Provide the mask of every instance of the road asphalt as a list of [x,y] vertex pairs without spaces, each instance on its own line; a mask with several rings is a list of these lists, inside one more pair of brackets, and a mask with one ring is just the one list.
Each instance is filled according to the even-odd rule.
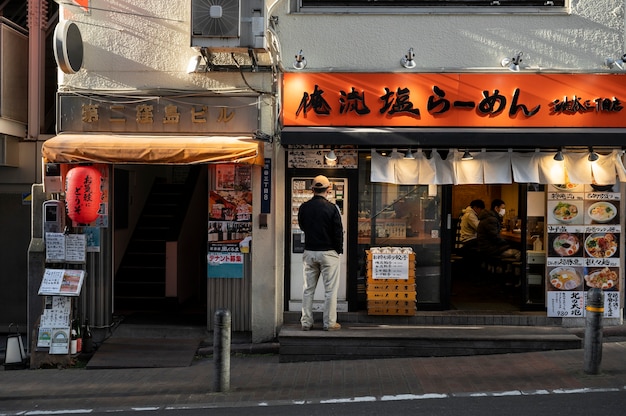
[[77,413],[94,410],[159,409],[264,406],[292,404],[424,399],[461,396],[558,394],[574,392],[622,391],[626,401],[626,338],[622,327],[603,339],[598,374],[585,373],[585,349],[473,356],[406,358],[279,363],[279,356],[274,353],[234,353],[230,358],[230,365],[224,367],[210,356],[198,356],[188,367],[107,369],[90,370],[85,368],[4,370],[0,372],[0,415],[35,414],[62,410]]

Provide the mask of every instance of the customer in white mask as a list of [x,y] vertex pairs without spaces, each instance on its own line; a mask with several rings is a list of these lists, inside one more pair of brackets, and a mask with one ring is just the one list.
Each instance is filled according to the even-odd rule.
[[478,249],[481,255],[486,258],[493,257],[511,257],[519,259],[521,254],[519,250],[511,248],[506,240],[500,236],[503,218],[506,212],[505,202],[500,199],[494,199],[491,204],[491,209],[482,211],[479,216],[479,223],[477,231],[477,239]]

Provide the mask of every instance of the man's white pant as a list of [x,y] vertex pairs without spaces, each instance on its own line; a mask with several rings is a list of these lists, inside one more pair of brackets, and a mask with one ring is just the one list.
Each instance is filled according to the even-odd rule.
[[339,285],[340,273],[340,259],[339,255],[335,250],[321,251],[311,251],[305,250],[303,254],[304,284],[303,291],[301,325],[304,327],[311,327],[314,322],[312,308],[314,295],[320,275],[323,281],[325,294],[323,316],[323,326],[326,328],[335,324],[337,320],[337,294]]

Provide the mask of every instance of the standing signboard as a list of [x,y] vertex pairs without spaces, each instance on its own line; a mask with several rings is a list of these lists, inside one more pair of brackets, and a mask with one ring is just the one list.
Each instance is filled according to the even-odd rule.
[[621,265],[621,245],[620,205],[621,195],[616,185],[588,185],[567,183],[563,185],[550,185],[547,201],[548,224],[547,269],[547,316],[556,317],[584,317],[585,313],[586,292],[592,288],[601,288],[604,293],[604,316],[614,318],[620,316],[620,304],[622,285],[620,269]]

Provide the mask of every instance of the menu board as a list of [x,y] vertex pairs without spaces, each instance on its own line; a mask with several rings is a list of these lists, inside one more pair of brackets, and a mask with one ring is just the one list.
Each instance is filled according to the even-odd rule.
[[287,163],[289,168],[313,168],[346,169],[356,169],[358,166],[358,154],[356,150],[352,149],[338,149],[334,150],[337,160],[334,164],[329,164],[326,160],[324,156],[328,153],[328,149],[301,149],[290,149],[288,152],[288,159]]
[[372,254],[372,279],[403,279],[408,280],[409,274],[409,253],[386,253],[384,254]]
[[621,244],[620,201],[619,185],[588,185],[567,183],[563,185],[548,185],[547,204],[547,253],[546,304],[549,317],[584,317],[587,292],[590,288],[602,288],[604,295],[604,317],[620,317],[620,294],[623,284],[620,271]]
[[55,263],[86,263],[86,256],[87,240],[85,234],[74,234],[54,233],[48,232],[45,234],[46,254],[46,262]]
[[84,281],[85,273],[83,270],[67,269],[45,269],[44,275],[41,282],[38,294],[41,295],[79,296]]

